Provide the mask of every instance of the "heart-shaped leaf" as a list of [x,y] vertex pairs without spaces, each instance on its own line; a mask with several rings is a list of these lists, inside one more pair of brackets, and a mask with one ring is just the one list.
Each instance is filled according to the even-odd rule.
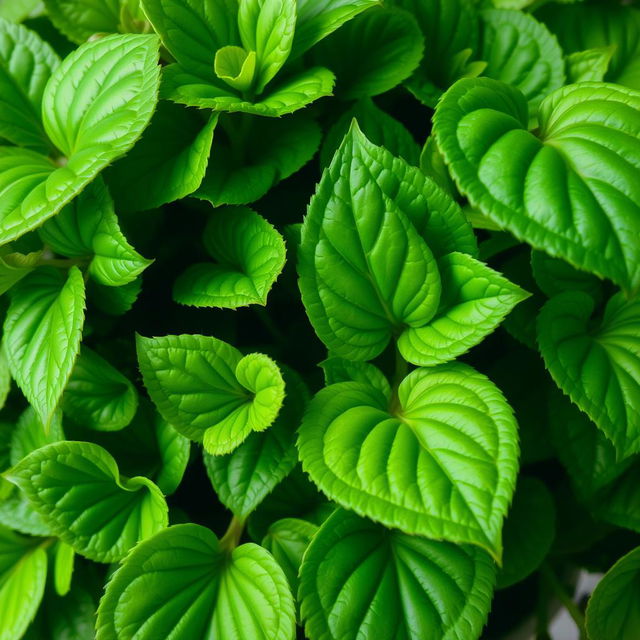
[[545,99],[539,110],[540,129],[536,135],[527,131],[529,116],[525,97],[515,88],[490,79],[465,79],[453,86],[439,104],[434,121],[434,129],[438,143],[461,190],[483,214],[524,241],[580,268],[611,279],[628,290],[635,291],[640,287],[640,263],[637,259],[636,239],[640,234],[640,188],[636,177],[640,163],[640,93],[615,85],[599,83],[581,83],[560,89]]
[[312,401],[301,426],[298,446],[303,467],[323,492],[341,505],[389,526],[426,537],[480,545],[499,559],[502,553],[501,528],[514,489],[518,458],[517,427],[511,410],[499,390],[484,376],[465,365],[456,363],[412,372],[399,386],[397,396],[386,397],[378,390],[365,384],[348,382],[330,386],[318,393]]
[[556,383],[595,423],[614,444],[621,459],[640,452],[640,300],[627,301],[622,294],[617,294],[609,300],[602,321],[594,327],[591,318],[594,308],[593,299],[581,292],[567,292],[552,298],[543,308],[538,319],[538,341],[545,363]]
[[479,637],[490,608],[495,576],[495,565],[487,554],[476,547],[435,541],[392,531],[339,509],[323,525],[312,541],[304,557],[300,573],[299,597],[306,633],[313,640],[393,640],[400,638],[411,640],[466,640]]
[[276,364],[265,355],[254,353],[243,357],[237,349],[215,338],[196,335],[182,335],[159,338],[146,338],[138,336],[138,358],[145,385],[152,399],[165,419],[179,432],[194,441],[203,442],[205,449],[214,455],[223,455],[231,452],[247,438],[252,431],[263,431],[275,421],[284,398],[284,381]]
[[109,640],[126,637],[151,640],[166,636],[168,629],[172,629],[172,640],[191,640],[208,637],[232,637],[238,640],[293,640],[295,633],[294,603],[286,578],[278,564],[268,552],[255,544],[244,544],[228,552],[210,530],[195,524],[184,524],[170,527],[135,547],[110,580],[98,610],[96,640]]
[[24,491],[31,504],[58,537],[86,557],[101,562],[113,562],[119,560],[139,541],[150,536],[167,526],[167,506],[162,494],[153,482],[144,477],[122,478],[113,456],[93,443],[64,441],[47,445],[31,453],[4,475]]
[[200,263],[192,266],[177,279],[174,288],[174,300],[183,304],[201,307],[235,308],[252,304],[266,305],[267,296],[272,286],[284,267],[286,256],[286,248],[283,238],[269,222],[250,209],[243,207],[229,207],[215,211],[205,229],[203,241],[208,252],[218,263]]

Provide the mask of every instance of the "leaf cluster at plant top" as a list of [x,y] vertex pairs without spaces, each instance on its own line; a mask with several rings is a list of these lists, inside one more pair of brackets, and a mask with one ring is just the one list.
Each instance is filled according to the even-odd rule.
[[[524,627],[547,639],[557,602],[571,614],[583,640],[639,640],[640,624],[640,7],[623,0],[0,0],[0,518],[0,640],[465,640],[509,638]],[[606,574],[586,603],[572,600],[580,570]]]

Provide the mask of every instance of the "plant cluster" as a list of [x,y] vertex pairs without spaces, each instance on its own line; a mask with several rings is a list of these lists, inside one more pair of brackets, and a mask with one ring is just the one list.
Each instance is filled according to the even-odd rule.
[[[570,612],[584,640],[640,639],[640,12],[630,1],[510,0],[43,0],[0,0],[0,408],[0,640],[469,640],[504,637],[529,620],[536,638],[546,640],[557,602]],[[581,569],[606,573],[586,604],[573,599],[576,576]]]

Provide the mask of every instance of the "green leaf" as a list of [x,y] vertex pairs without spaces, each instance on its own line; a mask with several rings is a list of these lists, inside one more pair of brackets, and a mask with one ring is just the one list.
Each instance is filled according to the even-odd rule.
[[167,629],[171,629],[174,640],[191,640],[208,636],[233,637],[239,640],[293,640],[295,633],[294,603],[285,576],[277,563],[267,551],[253,544],[244,544],[229,552],[224,549],[211,531],[196,524],[184,524],[170,527],[149,540],[137,545],[110,580],[98,610],[97,640],[109,640],[134,636],[139,640],[154,640],[167,635]]
[[[195,196],[208,200],[216,206],[224,204],[247,204],[258,200],[280,181],[286,179],[308,163],[315,154],[320,144],[322,133],[314,119],[304,111],[277,119],[252,118],[239,122],[244,116],[231,116],[220,122],[225,135],[217,134],[205,177]],[[244,128],[244,138],[239,139],[233,138]]]
[[45,430],[44,426],[33,408],[29,406],[20,416],[11,435],[10,464],[14,466],[32,452],[48,444],[65,440],[65,435],[62,426],[60,411],[55,413],[49,428]]
[[312,539],[318,530],[318,526],[304,520],[293,518],[284,518],[271,525],[260,545],[270,552],[280,565],[286,577],[291,588],[295,594],[298,590],[298,576],[303,556]]
[[0,0],[0,17],[6,20],[17,23],[21,22],[29,17],[29,15],[37,9],[40,2],[40,0]]
[[17,252],[12,252],[8,246],[0,248],[0,295],[5,293],[21,280],[35,269],[42,255],[42,251],[33,252],[25,255]]
[[108,362],[88,347],[83,346],[63,395],[62,406],[64,413],[85,428],[109,431],[119,430],[127,426],[135,415],[138,405],[138,395],[132,383]]
[[[640,161],[640,93],[613,85],[598,83],[581,83],[560,89],[545,99],[539,110],[539,137],[527,131],[529,116],[525,97],[515,88],[490,79],[460,80],[440,102],[434,120],[434,128],[438,143],[461,190],[482,213],[520,239],[577,267],[611,279],[626,289],[634,290],[640,287],[640,265],[635,248],[635,239],[640,233],[640,189],[636,177]],[[504,172],[505,162],[511,169]]]
[[37,511],[34,510],[24,493],[7,481],[9,487],[7,496],[0,499],[0,526],[4,526],[26,535],[39,536],[49,536],[53,535],[52,529],[44,520]]
[[482,45],[477,55],[487,63],[484,75],[517,87],[528,100],[530,116],[534,118],[543,99],[552,92],[565,84],[564,61],[563,53],[556,39],[545,26],[530,15],[519,11],[492,9],[481,12],[482,26]]
[[508,313],[520,302],[526,299],[529,294],[484,264],[463,253],[452,253],[440,259],[438,263],[442,284],[442,294],[438,311],[435,316],[426,326],[406,329],[398,339],[398,348],[405,359],[414,364],[422,366],[431,366],[454,359],[468,350],[497,328]]
[[593,81],[600,82],[604,81],[611,63],[612,58],[617,48],[616,44],[610,46],[600,47],[574,52],[567,56],[567,75],[570,83],[574,83],[586,81]]
[[84,319],[84,286],[82,274],[77,267],[72,267],[67,276],[64,272],[50,267],[39,269],[25,278],[15,288],[5,321],[3,343],[12,376],[47,429],[70,375],[79,349]]
[[557,6],[542,9],[538,15],[557,36],[561,46],[569,54],[590,49],[613,47],[611,59],[604,80],[617,83],[635,89],[640,89],[640,11],[630,7],[614,6],[612,2],[601,5]]
[[311,543],[302,563],[299,594],[306,633],[312,640],[328,640],[335,637],[345,640],[392,640],[396,638],[419,639],[465,640],[479,637],[489,612],[495,577],[495,566],[487,554],[471,546],[460,546],[407,535],[386,529],[340,509],[326,521]]
[[640,467],[637,460],[629,468],[613,482],[594,494],[586,504],[597,519],[635,532],[640,534]]
[[551,297],[566,291],[582,291],[598,301],[602,298],[603,289],[601,281],[595,276],[583,271],[579,271],[566,262],[548,255],[540,251],[533,251],[531,255],[531,265],[536,284],[546,296]]
[[216,52],[214,64],[214,68],[216,75],[234,89],[240,92],[245,92],[249,91],[254,81],[256,72],[256,52],[252,51],[248,52],[241,47],[231,45],[223,47]]
[[90,280],[87,287],[87,294],[90,301],[94,306],[102,312],[111,316],[116,316],[124,314],[131,310],[139,295],[142,287],[142,279],[140,276],[128,284],[117,287],[107,286],[97,283],[93,280]]
[[42,541],[20,537],[5,527],[0,527],[0,640],[14,640],[21,637],[36,614],[44,592],[47,570],[47,556],[45,550],[38,544]]
[[428,369],[418,369],[403,380],[391,402],[374,387],[350,382],[333,385],[319,392],[312,401],[301,426],[298,444],[303,467],[322,491],[339,504],[391,527],[413,534],[460,543],[478,544],[499,560],[502,552],[501,528],[515,485],[518,458],[517,427],[510,408],[497,388],[484,376],[463,364],[454,363]]
[[0,238],[6,243],[37,227],[60,211],[105,167],[130,149],[148,124],[155,106],[159,75],[157,37],[146,35],[110,36],[85,44],[70,54],[54,72],[46,86],[43,97],[44,126],[47,134],[64,156],[55,162],[37,153],[11,147],[0,147],[0,191],[4,192],[0,212]]
[[268,293],[284,267],[286,256],[286,249],[283,238],[270,223],[251,209],[243,207],[228,207],[216,211],[211,217],[203,235],[204,246],[217,263],[200,263],[190,266],[177,280],[174,287],[174,299],[181,304],[202,307],[236,308],[253,304],[266,305]]
[[347,22],[368,8],[379,4],[379,0],[297,0],[297,20],[292,49],[290,58],[295,58],[301,55],[318,42],[335,31]]
[[55,547],[54,570],[54,587],[57,595],[64,596],[69,592],[73,573],[75,553],[72,547],[59,540]]
[[139,365],[147,390],[162,415],[178,432],[195,441],[202,442],[207,452],[217,455],[229,454],[248,437],[252,431],[262,431],[268,428],[276,419],[284,398],[284,381],[276,364],[265,355],[255,353],[244,356],[234,347],[214,338],[197,335],[182,335],[159,338],[146,338],[139,336],[137,340]]
[[356,103],[353,108],[344,113],[331,128],[325,137],[320,156],[320,163],[322,167],[329,165],[332,157],[337,150],[348,131],[352,121],[355,117],[363,134],[374,144],[383,147],[393,155],[401,158],[411,165],[418,166],[420,154],[419,148],[410,132],[397,120],[382,110],[369,98],[363,98]]
[[313,198],[303,225],[299,259],[300,290],[307,313],[320,339],[337,355],[353,360],[369,360],[381,353],[393,335],[401,332],[405,326],[424,326],[436,312],[440,297],[440,280],[434,256],[409,219],[378,183],[395,159],[381,148],[373,146],[354,124],[325,172]]
[[391,387],[387,379],[381,371],[375,366],[369,363],[363,362],[354,362],[343,358],[335,357],[330,357],[318,365],[323,369],[326,387],[341,382],[360,382],[371,386],[378,390],[387,398],[391,398]]
[[[420,155],[419,165],[421,170],[427,177],[431,179],[444,191],[449,195],[456,198],[456,189],[447,168],[443,157],[438,147],[434,136],[430,135],[427,139]],[[474,221],[468,214],[468,208],[466,210],[467,216],[470,222],[475,226]]]
[[503,531],[504,541],[503,565],[497,576],[497,588],[502,589],[522,581],[537,569],[543,561],[550,549],[555,536],[555,507],[553,498],[546,486],[541,481],[531,477],[521,476],[518,482],[513,502],[505,522]]
[[256,82],[255,91],[259,95],[282,67],[288,58],[292,46],[296,21],[296,0],[245,0],[239,4],[238,23],[241,41],[245,51],[256,52]]
[[120,475],[116,462],[110,454],[96,444],[66,441],[47,445],[31,453],[6,474],[7,478],[25,492],[31,504],[60,539],[70,545],[78,553],[98,562],[113,562],[121,559],[137,543],[167,526],[167,505],[160,491],[153,482],[143,477],[124,478]]
[[328,66],[337,76],[336,93],[340,98],[348,100],[377,95],[388,91],[409,77],[420,62],[424,47],[422,33],[410,13],[391,8],[375,7],[356,17],[314,48],[315,62]]
[[48,15],[56,27],[73,42],[81,44],[95,34],[112,33],[118,30],[120,14],[120,0],[44,0],[45,5]]
[[281,411],[271,427],[265,431],[252,434],[230,454],[223,456],[211,456],[205,452],[204,460],[208,476],[219,499],[235,516],[243,519],[250,515],[281,481],[292,471],[298,460],[297,450],[295,446],[295,433],[301,422],[308,400],[308,390],[297,374],[285,368],[283,376],[287,386],[288,392]]
[[[0,410],[4,408],[11,388],[11,375],[3,346],[0,344]],[[2,455],[0,452],[0,460],[2,460]],[[2,465],[0,462],[0,470],[2,469]],[[2,431],[2,427],[0,425],[0,432]],[[0,442],[2,441],[2,437],[0,435]],[[0,451],[2,448],[1,443],[0,445]]]
[[596,587],[589,600],[586,613],[586,626],[590,640],[609,640],[613,638],[624,640],[633,640],[637,635],[637,631],[640,626],[640,616],[637,605],[637,601],[640,596],[640,546],[621,558],[606,574]]
[[35,33],[24,27],[0,19],[0,137],[15,144],[47,151],[49,144],[41,120],[41,105],[43,92],[48,79],[59,64],[59,58],[52,48]]
[[105,177],[115,201],[117,210],[124,213],[152,209],[188,196],[199,187],[206,171],[217,118],[214,114],[203,122],[198,113],[166,101],[161,101],[148,127],[140,139],[127,155],[106,171]]
[[556,383],[571,400],[594,421],[597,426],[614,444],[620,460],[640,451],[640,301],[626,301],[620,293],[609,299],[602,321],[590,320],[594,309],[593,299],[581,292],[568,292],[552,298],[543,308],[538,319],[538,341],[545,363]]

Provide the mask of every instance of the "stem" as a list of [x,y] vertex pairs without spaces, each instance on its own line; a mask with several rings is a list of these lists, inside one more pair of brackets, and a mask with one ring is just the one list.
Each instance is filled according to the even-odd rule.
[[573,599],[567,592],[555,573],[546,562],[540,568],[541,575],[552,592],[558,598],[569,614],[578,628],[581,640],[587,638],[585,623],[585,618],[583,613]]
[[245,519],[233,516],[227,530],[220,541],[220,549],[229,553],[230,553],[237,547],[243,532],[245,524]]

